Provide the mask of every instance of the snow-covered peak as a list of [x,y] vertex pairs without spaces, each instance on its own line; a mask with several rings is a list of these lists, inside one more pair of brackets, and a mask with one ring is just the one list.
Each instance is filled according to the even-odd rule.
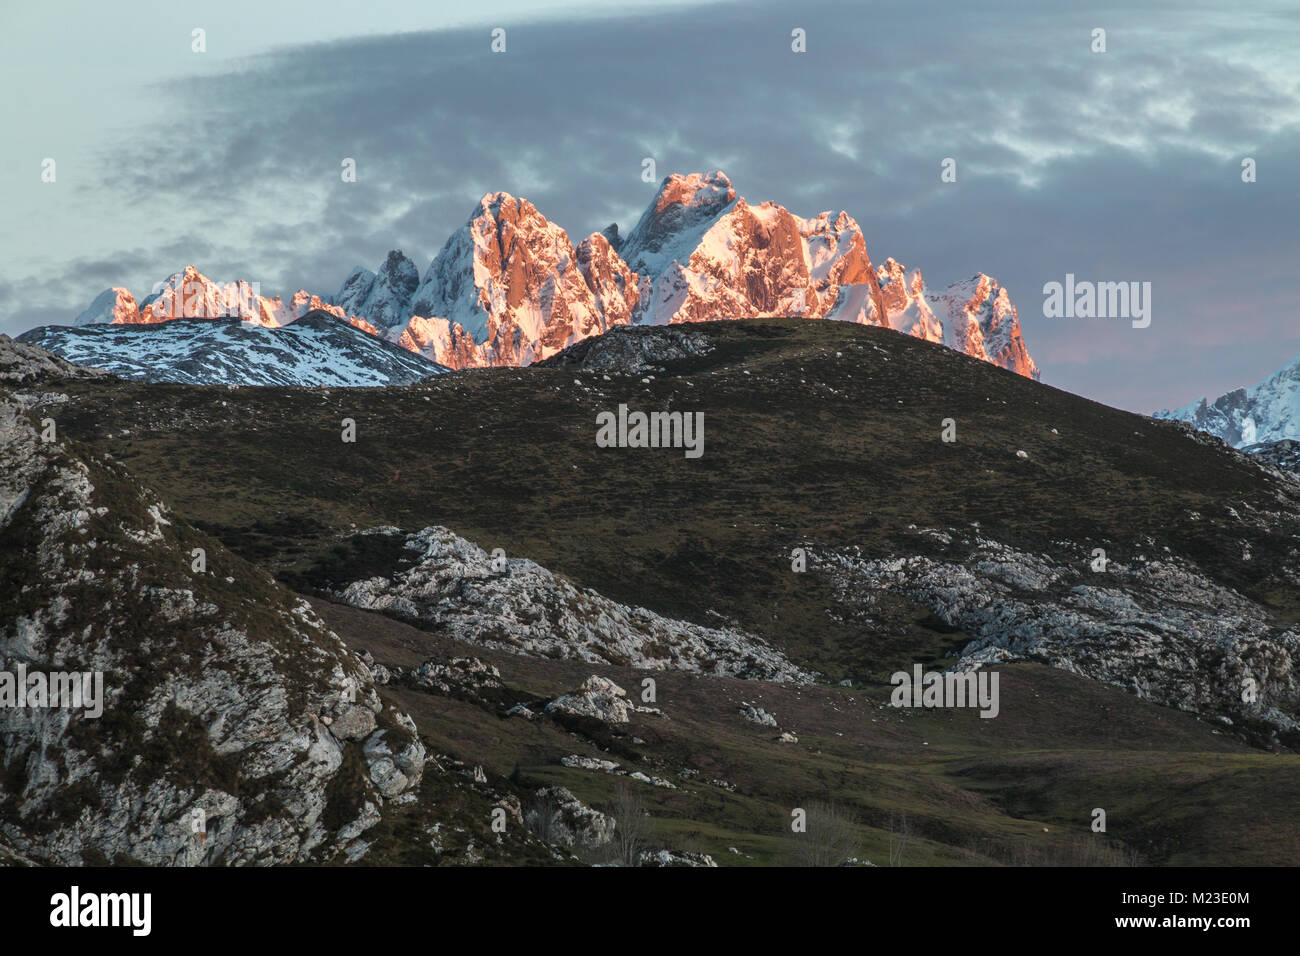
[[1236,448],[1291,439],[1300,439],[1300,356],[1254,386],[1231,391],[1212,401],[1204,398],[1178,409],[1158,411],[1153,417],[1187,421],[1197,428],[1215,435]]
[[81,326],[92,324],[116,324],[138,322],[139,310],[135,299],[128,289],[121,287],[113,287],[103,292],[93,300],[89,307],[73,320],[72,325]]
[[653,275],[662,272],[674,261],[686,264],[690,256],[712,224],[732,207],[738,196],[729,179],[721,170],[707,173],[673,174],[664,179],[654,199],[621,245],[620,253],[633,271]]
[[491,365],[523,365],[552,354],[579,339],[605,330],[604,318],[579,266],[577,253],[564,229],[546,219],[529,201],[498,191],[484,196],[467,222],[452,235],[430,265],[413,298],[411,310],[416,317],[441,318],[461,327],[484,352]]
[[270,300],[260,296],[260,287],[241,278],[220,284],[208,278],[193,265],[187,265],[183,271],[173,274],[156,286],[151,294],[140,302],[139,324],[151,324],[179,319],[211,319],[237,317],[251,324],[274,328],[293,320],[289,310],[281,305],[278,298]]
[[945,327],[945,345],[1037,381],[1040,373],[1024,345],[1017,313],[1005,288],[989,275],[979,273],[968,279],[954,283],[942,294],[928,297],[936,305]]
[[877,270],[877,274],[888,325],[895,330],[929,341],[952,345],[946,338],[944,325],[936,315],[927,298],[923,277],[919,268],[908,269],[890,256]]
[[347,277],[334,300],[344,314],[363,317],[376,328],[387,330],[402,328],[412,314],[412,301],[420,281],[419,272],[415,262],[399,250],[391,250],[377,273],[358,267]]
[[353,314],[362,314],[361,310],[373,289],[377,273],[358,265],[347,276],[334,298],[336,304]]

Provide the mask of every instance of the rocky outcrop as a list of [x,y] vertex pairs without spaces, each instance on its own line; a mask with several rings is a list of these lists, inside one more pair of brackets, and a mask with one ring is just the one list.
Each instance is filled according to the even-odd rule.
[[761,708],[755,705],[743,701],[739,711],[742,718],[749,722],[768,727],[775,728],[779,726],[775,716]]
[[[383,711],[369,675],[307,605],[260,572],[187,526],[116,463],[44,435],[0,388],[0,669],[11,695],[17,674],[27,674],[27,707],[0,706],[0,841],[37,862],[73,865],[96,861],[133,861],[153,865],[296,863],[328,859],[343,851],[377,820],[385,799],[419,783],[422,752],[398,715]],[[61,674],[84,674],[87,690],[98,681],[103,693],[56,700],[47,693]],[[345,759],[349,747],[364,748],[370,772],[365,777]],[[390,759],[402,778],[390,773],[381,760]]]
[[495,666],[473,657],[456,657],[445,663],[434,660],[426,661],[406,675],[406,680],[414,686],[434,690],[447,695],[479,696],[485,689],[499,689],[504,686],[499,671]]
[[1300,441],[1286,439],[1273,442],[1262,443],[1246,446],[1242,450],[1263,464],[1291,477],[1300,477]]
[[627,698],[626,691],[608,679],[593,674],[575,691],[550,701],[543,710],[547,714],[563,713],[581,717],[588,717],[606,723],[627,723],[634,708]]
[[547,367],[567,367],[575,370],[614,375],[643,375],[649,372],[664,372],[666,363],[708,354],[713,348],[705,331],[693,326],[678,326],[665,329],[617,327],[602,336],[582,341],[538,364]]
[[[386,612],[429,626],[459,640],[518,653],[653,669],[672,669],[750,679],[805,682],[813,678],[756,636],[731,628],[712,628],[663,617],[646,609],[619,604],[590,589],[582,588],[526,558],[495,557],[445,528],[436,526],[405,536],[405,548],[413,552],[414,564],[393,574],[356,581],[334,591],[340,600],[361,608]],[[399,535],[398,529],[380,528],[368,533]]]
[[642,851],[636,864],[640,867],[717,867],[716,863],[712,856],[708,854],[663,849]]
[[524,814],[525,823],[531,831],[550,843],[591,848],[601,847],[612,841],[617,824],[615,819],[582,803],[565,787],[540,788],[536,793],[534,806]]
[[1291,732],[1300,729],[1300,628],[1279,626],[1262,606],[1206,577],[1192,562],[1172,555],[1143,556],[1126,564],[1112,559],[1096,570],[1086,551],[1065,555],[1031,554],[986,538],[933,529],[919,533],[944,546],[943,556],[902,555],[872,558],[850,551],[819,552],[809,568],[830,577],[841,606],[869,624],[881,593],[901,594],[929,609],[944,623],[970,636],[958,667],[971,668],[999,660],[1032,659],[1126,689],[1147,700],[1199,714]]
[[0,386],[14,387],[31,385],[63,379],[77,379],[100,378],[108,374],[105,370],[75,364],[38,346],[22,341],[13,340],[9,336],[0,334]]

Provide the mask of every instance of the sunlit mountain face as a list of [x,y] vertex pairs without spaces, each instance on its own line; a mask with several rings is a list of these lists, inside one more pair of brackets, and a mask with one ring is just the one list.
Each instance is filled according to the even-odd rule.
[[792,316],[833,319],[890,328],[943,345],[1034,379],[1040,374],[1025,346],[1016,309],[998,282],[982,273],[935,294],[925,286],[919,270],[908,271],[892,259],[873,267],[860,225],[843,210],[802,220],[771,201],[753,207],[738,195],[724,172],[667,176],[649,207],[623,239],[616,223],[574,245],[564,230],[547,220],[530,202],[500,192],[484,196],[469,221],[451,236],[421,278],[413,260],[394,249],[377,272],[356,268],[332,297],[298,291],[289,303],[263,296],[246,280],[216,284],[191,266],[162,282],[138,307],[130,292],[118,286],[101,294],[73,324],[152,324],[175,318],[240,317],[250,323],[275,329],[316,310],[327,312],[439,364],[454,368],[529,364],[618,325],[654,325],[733,318]]

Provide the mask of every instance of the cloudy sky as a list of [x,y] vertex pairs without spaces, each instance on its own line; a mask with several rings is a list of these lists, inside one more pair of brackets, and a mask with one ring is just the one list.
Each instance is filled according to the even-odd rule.
[[[1118,406],[1146,412],[1256,382],[1300,352],[1300,5],[1283,2],[1024,3],[970,0],[894,3],[527,3],[520,0],[331,2],[48,1],[0,7],[0,72],[9,95],[0,105],[7,146],[0,154],[0,332],[69,321],[108,285],[125,285],[138,295],[191,262],[212,278],[258,281],[264,293],[334,292],[354,264],[376,268],[390,248],[403,248],[423,268],[487,190],[526,196],[577,239],[614,221],[629,229],[656,189],[641,181],[642,158],[654,157],[659,175],[722,168],[749,201],[775,200],[801,215],[846,208],[863,226],[872,258],[919,266],[933,288],[985,271],[1007,286],[1045,382]],[[1045,318],[1042,287],[1070,273],[1080,279],[1152,283],[1152,325],[1140,330],[1123,320]],[[491,29],[506,29],[506,53],[491,52]],[[957,182],[939,181],[944,158],[957,160]],[[339,163],[356,159],[357,183],[343,183]],[[791,51],[792,29],[806,30],[807,53]],[[1257,182],[1242,182],[1244,157],[1256,160]],[[40,181],[45,158],[56,160],[56,182]],[[193,29],[206,30],[206,53],[192,51]],[[1106,30],[1106,52],[1092,51],[1095,28]]]

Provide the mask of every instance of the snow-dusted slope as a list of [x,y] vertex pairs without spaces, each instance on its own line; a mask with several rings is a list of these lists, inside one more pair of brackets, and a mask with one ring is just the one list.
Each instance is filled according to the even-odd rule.
[[1157,411],[1153,417],[1186,421],[1197,428],[1215,435],[1235,447],[1274,442],[1286,439],[1300,439],[1300,356],[1252,388],[1234,390],[1212,401],[1204,398],[1178,409]]
[[263,327],[233,319],[209,320],[178,320],[161,325],[91,325],[83,327],[46,326],[24,334],[19,340],[37,345],[75,364],[105,369],[126,379],[206,385],[368,386],[404,385],[447,370],[324,312],[315,312],[284,328]]

